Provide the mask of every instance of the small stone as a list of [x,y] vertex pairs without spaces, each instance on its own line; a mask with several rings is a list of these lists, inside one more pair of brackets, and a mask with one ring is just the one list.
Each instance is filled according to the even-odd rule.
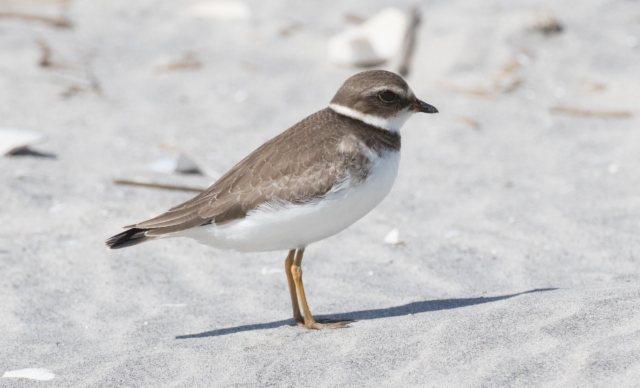
[[189,157],[185,154],[181,153],[171,157],[165,157],[157,160],[149,165],[149,169],[155,172],[170,174],[174,173],[193,174],[201,174],[202,172],[196,163]]
[[534,14],[532,22],[530,22],[530,29],[537,32],[540,32],[546,35],[551,35],[560,33],[564,28],[563,26],[557,19],[553,14],[547,11],[539,11]]
[[399,239],[399,231],[396,227],[389,232],[387,234],[384,238],[384,243],[394,245],[400,244],[404,243]]

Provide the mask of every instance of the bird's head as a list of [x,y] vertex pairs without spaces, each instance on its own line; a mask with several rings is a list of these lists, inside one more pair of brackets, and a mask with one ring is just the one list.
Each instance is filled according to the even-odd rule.
[[418,99],[408,85],[401,77],[394,73],[382,70],[373,70],[359,73],[346,80],[331,101],[329,107],[335,112],[364,122],[368,124],[394,132],[398,132],[407,119],[417,112],[430,113],[438,113],[436,108]]

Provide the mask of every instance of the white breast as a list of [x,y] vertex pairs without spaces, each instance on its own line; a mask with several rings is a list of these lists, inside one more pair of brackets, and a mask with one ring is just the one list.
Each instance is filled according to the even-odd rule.
[[193,238],[204,244],[224,249],[232,249],[240,251],[266,251],[292,249],[305,246],[333,235],[343,230],[364,216],[382,201],[390,191],[397,175],[400,157],[400,152],[392,151],[372,160],[371,170],[366,180],[356,185],[349,182],[344,182],[327,194],[325,198],[302,205],[287,203],[269,203],[249,212],[245,218],[221,226],[209,225],[177,233],[173,236],[183,236]]

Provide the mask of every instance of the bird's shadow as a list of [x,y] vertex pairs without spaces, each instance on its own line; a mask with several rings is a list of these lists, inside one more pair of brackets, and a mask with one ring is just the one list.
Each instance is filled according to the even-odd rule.
[[[520,293],[484,298],[485,297],[460,299],[450,299],[414,302],[400,306],[381,309],[365,310],[341,314],[317,316],[317,320],[347,320],[358,321],[403,316],[420,313],[459,308],[480,304],[488,303],[511,298],[525,294],[555,290],[557,288],[547,288],[545,289],[536,289]],[[175,339],[185,339],[209,337],[221,336],[240,332],[269,329],[294,324],[291,319],[283,320],[257,324],[239,326],[215,330],[194,334],[176,336]]]

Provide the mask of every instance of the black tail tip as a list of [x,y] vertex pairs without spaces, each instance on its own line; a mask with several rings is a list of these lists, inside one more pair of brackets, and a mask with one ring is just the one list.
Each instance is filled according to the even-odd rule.
[[150,229],[145,229],[133,228],[121,233],[111,237],[106,242],[107,247],[110,249],[115,249],[124,248],[130,246],[136,245],[146,241],[150,238],[146,236],[146,232]]

